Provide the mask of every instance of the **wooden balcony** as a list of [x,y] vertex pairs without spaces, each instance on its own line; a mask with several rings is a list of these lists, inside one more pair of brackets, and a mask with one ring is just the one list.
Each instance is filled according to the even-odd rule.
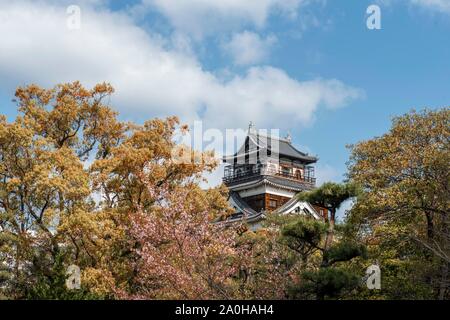
[[310,184],[314,186],[316,182],[316,178],[307,176],[301,176],[292,174],[292,173],[281,170],[273,170],[264,167],[262,168],[257,168],[235,172],[231,170],[230,171],[226,171],[223,180],[224,184],[231,184],[239,182],[242,182],[246,180],[250,180],[259,176],[268,176],[266,175],[280,177],[304,183]]

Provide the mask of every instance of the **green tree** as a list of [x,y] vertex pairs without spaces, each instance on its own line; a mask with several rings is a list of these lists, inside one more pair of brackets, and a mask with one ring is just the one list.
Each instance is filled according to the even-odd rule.
[[[351,147],[352,153],[349,168],[349,175],[352,180],[362,186],[363,192],[351,212],[349,219],[353,224],[360,226],[360,239],[371,245],[374,254],[379,253],[378,258],[390,264],[395,263],[397,267],[390,269],[392,277],[396,277],[394,270],[399,271],[398,278],[409,272],[410,276],[409,283],[415,283],[416,288],[428,286],[433,293],[430,297],[442,299],[449,297],[449,280],[450,248],[449,226],[450,198],[450,108],[443,108],[435,111],[427,110],[420,112],[413,111],[405,115],[394,118],[390,131],[380,137],[361,142]],[[426,290],[421,289],[416,295],[421,296]]]
[[90,292],[87,288],[83,287],[79,289],[75,289],[71,290],[66,287],[67,271],[64,261],[66,260],[62,254],[58,254],[51,268],[46,268],[42,266],[34,271],[36,279],[35,283],[31,286],[26,286],[24,289],[26,299],[33,300],[94,300],[110,298],[106,296],[98,296]]
[[[336,213],[344,201],[356,196],[357,192],[356,186],[352,184],[341,184],[330,182],[326,182],[322,186],[311,191],[300,193],[298,197],[301,201],[306,201],[311,203],[328,209],[328,215],[325,220],[328,224],[327,234],[324,249],[326,251],[330,248],[333,242],[336,222]],[[327,263],[325,258],[324,263]]]
[[[288,287],[288,297],[295,299],[309,299],[313,298],[321,300],[328,298],[336,298],[341,296],[344,292],[356,288],[360,282],[359,272],[354,272],[350,269],[345,267],[345,263],[349,262],[356,257],[366,257],[366,251],[364,246],[351,241],[343,241],[335,242],[329,247],[325,249],[328,233],[327,234],[328,227],[324,222],[318,221],[303,217],[295,217],[293,221],[283,226],[281,230],[281,241],[294,251],[300,255],[302,263],[302,267],[299,271],[299,279]],[[309,260],[314,260],[313,263],[308,263]]]

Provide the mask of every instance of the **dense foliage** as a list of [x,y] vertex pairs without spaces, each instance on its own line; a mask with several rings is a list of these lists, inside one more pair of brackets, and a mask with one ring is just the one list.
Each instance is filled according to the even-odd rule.
[[352,147],[352,155],[349,170],[350,178],[361,185],[364,191],[349,216],[349,221],[358,226],[358,240],[369,245],[372,257],[378,260],[386,272],[383,278],[384,288],[381,295],[385,298],[430,298],[449,299],[449,291],[450,235],[449,230],[450,190],[450,108],[434,111],[413,112],[394,119],[392,129],[381,137],[359,143]]
[[[100,84],[89,90],[75,82],[46,89],[33,85],[17,89],[16,98],[19,116],[11,122],[0,116],[0,299],[370,299],[449,299],[449,164],[450,110],[416,112],[394,119],[392,130],[383,136],[353,146],[347,184],[327,183],[312,191],[300,194],[299,198],[327,209],[328,216],[322,221],[297,215],[269,215],[264,227],[252,232],[244,225],[230,226],[221,222],[229,213],[226,187],[205,190],[200,187],[203,174],[217,167],[213,154],[196,152],[176,143],[175,134],[188,132],[175,117],[150,120],[141,125],[119,121],[117,115],[106,103],[115,90],[108,84]],[[370,291],[365,286],[364,277],[366,268],[375,263],[382,269],[382,290]],[[67,267],[74,264],[81,268],[81,289],[70,290],[66,287]],[[336,213],[342,203],[349,198],[355,199],[355,206],[348,212],[344,223],[338,223]]]

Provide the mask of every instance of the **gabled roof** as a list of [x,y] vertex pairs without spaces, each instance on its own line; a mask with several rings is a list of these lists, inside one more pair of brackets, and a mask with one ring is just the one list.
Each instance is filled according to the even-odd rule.
[[[297,200],[297,196],[295,196],[282,206],[276,210],[275,209],[274,213],[283,214],[290,214],[296,212],[308,215],[313,217],[317,220],[321,220],[322,218],[317,212],[315,208],[309,203],[307,202]],[[297,209],[301,209],[298,212]]]
[[[265,219],[266,217],[266,212],[257,212],[250,208],[250,206],[240,197],[238,193],[231,191],[230,194],[229,201],[231,205],[236,209],[235,213],[223,221],[216,221],[216,223],[221,223],[230,224],[238,222],[252,223],[256,223]],[[299,201],[297,197],[295,196],[281,207],[274,211],[274,213],[281,214],[289,214],[294,213],[296,208],[301,208],[302,210],[298,211],[298,214],[302,214],[310,216],[317,220],[321,219],[320,215],[318,215],[315,209],[307,202]]]
[[317,162],[318,158],[313,156],[311,156],[306,153],[300,151],[292,145],[291,141],[274,136],[270,136],[258,133],[255,129],[250,129],[244,143],[238,151],[233,156],[226,156],[223,158],[224,162],[232,162],[236,158],[245,158],[246,155],[253,155],[255,158],[257,151],[261,154],[270,154],[273,156],[285,157],[290,159],[295,160],[309,164]]

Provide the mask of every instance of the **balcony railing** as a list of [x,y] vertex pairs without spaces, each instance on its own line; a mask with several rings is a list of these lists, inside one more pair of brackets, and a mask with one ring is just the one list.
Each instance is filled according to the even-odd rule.
[[310,184],[315,185],[316,181],[316,178],[308,176],[301,176],[297,175],[281,170],[276,170],[262,167],[264,168],[257,168],[235,172],[231,171],[225,173],[223,180],[226,183],[232,183],[237,182],[243,180],[252,178],[256,176],[266,175],[282,177],[293,180]]

